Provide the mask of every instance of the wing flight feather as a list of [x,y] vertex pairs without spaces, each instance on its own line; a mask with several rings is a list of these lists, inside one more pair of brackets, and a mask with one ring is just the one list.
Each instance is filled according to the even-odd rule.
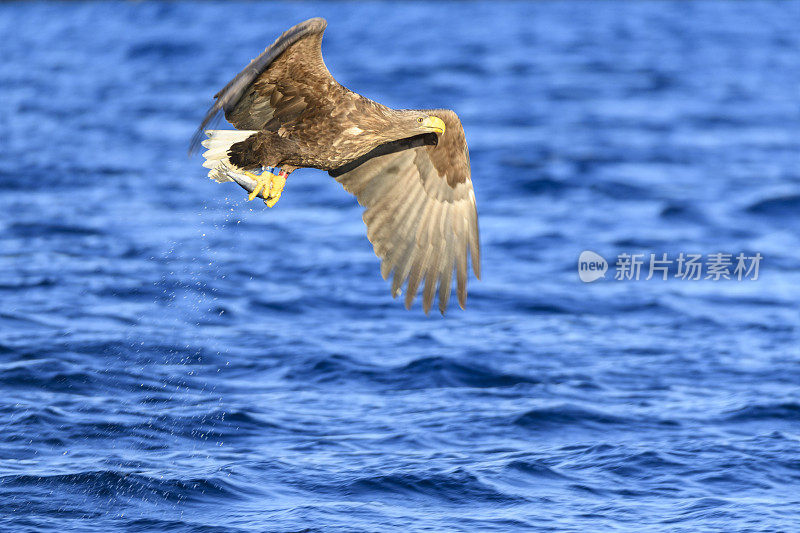
[[376,155],[343,173],[330,172],[366,208],[362,218],[367,226],[367,234],[377,256],[382,259],[381,273],[385,280],[392,276],[391,293],[396,297],[405,283],[405,305],[409,308],[421,287],[423,308],[427,314],[438,295],[439,309],[444,315],[451,294],[454,270],[459,304],[462,308],[466,305],[468,264],[467,254],[471,256],[473,273],[480,278],[480,248],[477,215],[469,165],[469,158],[462,126],[454,112],[447,110],[425,110],[428,114],[437,116],[446,122],[446,133],[439,138],[437,145],[412,145],[404,150]]

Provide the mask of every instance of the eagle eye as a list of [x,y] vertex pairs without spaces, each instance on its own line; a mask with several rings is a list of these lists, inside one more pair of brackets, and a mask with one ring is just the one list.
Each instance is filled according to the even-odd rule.
[[418,123],[421,123],[425,120],[421,117],[418,117],[417,120]]

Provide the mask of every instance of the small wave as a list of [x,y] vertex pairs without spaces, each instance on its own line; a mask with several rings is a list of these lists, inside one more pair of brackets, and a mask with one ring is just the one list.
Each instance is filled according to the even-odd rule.
[[568,479],[568,477],[543,463],[539,461],[529,460],[516,460],[511,462],[507,466],[507,468],[513,470],[538,478],[561,479]]
[[295,428],[288,428],[276,422],[271,421],[240,410],[215,410],[209,412],[184,416],[176,414],[166,414],[150,419],[147,424],[148,428],[157,433],[166,431],[175,436],[201,441],[218,441],[222,442],[245,437],[249,435],[262,435],[279,431],[291,432]]
[[358,494],[373,495],[377,492],[390,492],[394,497],[403,495],[411,499],[417,499],[421,497],[456,503],[473,504],[477,502],[492,502],[496,503],[522,501],[519,497],[505,493],[481,481],[473,474],[460,468],[448,473],[440,472],[427,474],[417,473],[399,473],[361,478],[349,484],[348,491]]
[[591,190],[602,195],[615,200],[645,200],[653,198],[652,192],[646,188],[622,182],[600,182],[591,186]]
[[0,385],[9,388],[33,388],[38,390],[56,392],[69,392],[76,393],[86,391],[96,387],[99,381],[96,373],[88,371],[73,365],[56,361],[42,359],[31,361],[25,361],[6,366],[0,376]]
[[569,404],[564,405],[532,409],[515,418],[513,424],[530,429],[542,430],[562,427],[605,428],[612,426],[620,426],[630,424],[636,421],[622,417]]
[[169,520],[153,518],[141,518],[123,522],[125,531],[139,532],[168,531],[184,531],[194,533],[236,533],[240,532],[251,531],[250,529],[235,528],[228,524],[224,526],[214,526],[194,523],[188,520]]
[[800,420],[800,404],[792,402],[786,402],[782,403],[775,403],[754,405],[750,405],[728,412],[724,420],[731,422],[753,421],[766,420],[779,420],[796,421]]
[[350,381],[364,381],[404,389],[413,389],[459,387],[482,388],[508,387],[520,384],[539,384],[540,380],[533,377],[499,371],[483,365],[458,361],[442,356],[420,358],[398,367],[385,367],[364,363],[343,355],[335,354],[305,361],[302,365],[294,367],[285,377],[294,380],[313,380],[319,383]]
[[397,373],[415,388],[430,387],[461,387],[484,388],[507,387],[522,384],[539,384],[540,380],[532,377],[498,371],[489,367],[473,363],[466,364],[446,357],[429,357],[413,361],[401,368],[397,369]]
[[[16,290],[37,288],[54,286],[58,283],[54,276],[47,276],[45,277],[25,278],[27,279],[18,278],[12,282],[7,279],[0,282],[0,290]],[[1,318],[4,315],[0,315]]]
[[783,217],[796,217],[800,212],[800,194],[796,195],[788,195],[765,199],[753,203],[746,208],[747,212],[752,214]]
[[0,484],[6,489],[21,489],[34,488],[38,491],[50,489],[54,491],[78,491],[88,495],[99,497],[148,497],[155,496],[168,501],[199,501],[234,498],[239,497],[243,492],[231,483],[216,476],[205,478],[191,478],[185,479],[151,476],[140,473],[122,472],[110,470],[96,470],[47,475],[32,475],[28,474],[8,475],[0,477]]
[[706,222],[706,217],[697,208],[692,205],[672,202],[668,204],[661,210],[660,215],[661,218],[671,221],[682,221],[696,223],[702,223]]
[[195,53],[196,47],[191,44],[167,41],[153,41],[131,46],[128,51],[128,57],[132,59],[151,59],[158,60],[175,57],[188,56]]
[[626,478],[648,479],[666,474],[673,474],[683,467],[683,463],[673,458],[667,458],[662,453],[650,450],[633,454],[628,450],[615,448],[610,452],[603,453],[596,459],[595,464]]
[[13,235],[18,237],[25,238],[63,236],[95,236],[102,235],[102,231],[92,228],[70,224],[42,223],[13,223],[8,226],[8,232]]
[[516,183],[515,185],[515,189],[537,195],[556,194],[561,193],[570,188],[568,184],[561,181],[548,178],[541,178],[539,179],[528,180]]

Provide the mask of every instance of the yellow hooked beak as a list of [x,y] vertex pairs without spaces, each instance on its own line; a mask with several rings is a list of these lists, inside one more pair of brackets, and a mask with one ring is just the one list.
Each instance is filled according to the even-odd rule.
[[429,116],[423,120],[423,121],[419,126],[429,131],[435,132],[440,134],[444,134],[446,128],[444,122],[439,117]]

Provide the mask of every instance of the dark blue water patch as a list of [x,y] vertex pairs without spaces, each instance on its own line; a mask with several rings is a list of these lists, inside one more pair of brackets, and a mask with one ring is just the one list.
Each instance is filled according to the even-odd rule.
[[13,235],[22,239],[40,237],[54,237],[58,238],[59,235],[81,237],[96,236],[102,233],[95,229],[73,225],[60,224],[54,223],[18,223],[11,225],[7,228]]
[[618,182],[603,182],[592,185],[593,191],[600,194],[615,200],[625,200],[640,201],[653,198],[651,191],[646,188]]
[[786,402],[782,403],[764,404],[749,405],[728,413],[724,420],[728,422],[744,422],[770,420],[787,421],[800,420],[800,404],[791,402]]
[[[248,529],[235,527],[229,525],[217,527],[194,523],[192,520],[169,520],[147,519],[133,519],[135,520],[124,521],[126,527],[129,531],[136,532],[163,531],[185,531],[201,533],[212,533],[243,532]],[[318,530],[310,529],[302,530],[310,533]],[[113,523],[108,527],[116,527]]]
[[[30,289],[40,287],[50,287],[55,285],[56,283],[55,277],[42,277],[30,278],[26,277],[25,279],[8,279],[6,282],[0,283],[0,290],[4,290],[15,291],[23,289]],[[2,313],[6,318],[11,319],[18,318],[14,314],[8,313]]]
[[660,213],[662,218],[671,222],[683,222],[697,224],[702,224],[707,223],[706,215],[696,206],[686,203],[675,202],[664,206]]
[[800,195],[792,195],[788,195],[764,199],[756,202],[748,206],[745,210],[749,213],[762,216],[777,217],[783,218],[788,217],[796,218],[800,210]]
[[221,442],[233,438],[241,438],[249,436],[257,437],[266,433],[279,433],[283,431],[290,433],[297,430],[296,428],[287,428],[276,422],[242,411],[229,411],[215,410],[208,412],[201,412],[201,414],[183,415],[168,414],[154,420],[151,422],[163,428],[168,427],[171,433],[176,436],[201,441]]
[[194,43],[182,43],[165,40],[163,41],[151,41],[131,46],[128,51],[128,58],[134,60],[159,61],[175,57],[187,56],[191,56],[195,51]]
[[571,187],[567,184],[557,180],[544,178],[534,180],[525,182],[519,186],[520,189],[527,192],[538,195],[557,194],[564,192]]
[[651,420],[634,417],[622,416],[573,405],[566,404],[549,407],[535,408],[513,418],[513,425],[536,431],[554,431],[559,429],[572,430],[578,429],[599,430],[624,430],[630,427],[634,428],[643,426],[662,427],[676,427],[680,425],[677,421],[669,419],[661,419]]
[[482,365],[473,363],[468,365],[440,357],[431,357],[413,361],[401,368],[395,373],[400,375],[402,380],[410,385],[414,384],[418,387],[425,388],[439,387],[443,386],[483,388],[506,387],[521,384],[537,384],[541,381],[532,377],[504,373]]
[[215,500],[236,497],[239,492],[237,488],[220,476],[190,479],[166,479],[135,473],[128,473],[103,470],[65,474],[4,476],[0,481],[0,486],[12,492],[32,491],[40,494],[49,492],[76,491],[84,496],[101,500],[124,498],[139,498],[150,497],[169,502],[198,501],[209,503]]
[[371,476],[353,481],[345,486],[345,491],[358,498],[373,493],[390,493],[396,497],[424,504],[431,501],[459,505],[518,503],[522,503],[521,499],[503,493],[480,481],[478,477],[464,469],[457,469],[450,472],[432,472],[416,474],[392,474]]
[[62,392],[66,391],[78,393],[96,386],[98,379],[94,373],[87,372],[78,367],[55,360],[42,359],[22,365],[6,366],[0,378],[0,383],[9,389],[18,388],[33,388],[55,392]]
[[[540,482],[547,482],[548,480],[565,481],[571,479],[567,475],[537,460],[515,460],[508,463],[505,467],[506,471],[522,473],[526,478],[529,478],[527,482],[535,483]],[[516,477],[512,477],[510,481],[515,484],[519,481]]]
[[296,367],[285,376],[287,379],[323,383],[337,383],[347,379],[357,383],[371,383],[398,389],[423,389],[449,387],[489,388],[514,386],[521,384],[537,384],[541,382],[537,378],[502,372],[474,362],[466,363],[442,357],[427,357],[414,360],[401,366],[389,367],[365,364],[343,355],[335,354],[329,356],[313,358]]

